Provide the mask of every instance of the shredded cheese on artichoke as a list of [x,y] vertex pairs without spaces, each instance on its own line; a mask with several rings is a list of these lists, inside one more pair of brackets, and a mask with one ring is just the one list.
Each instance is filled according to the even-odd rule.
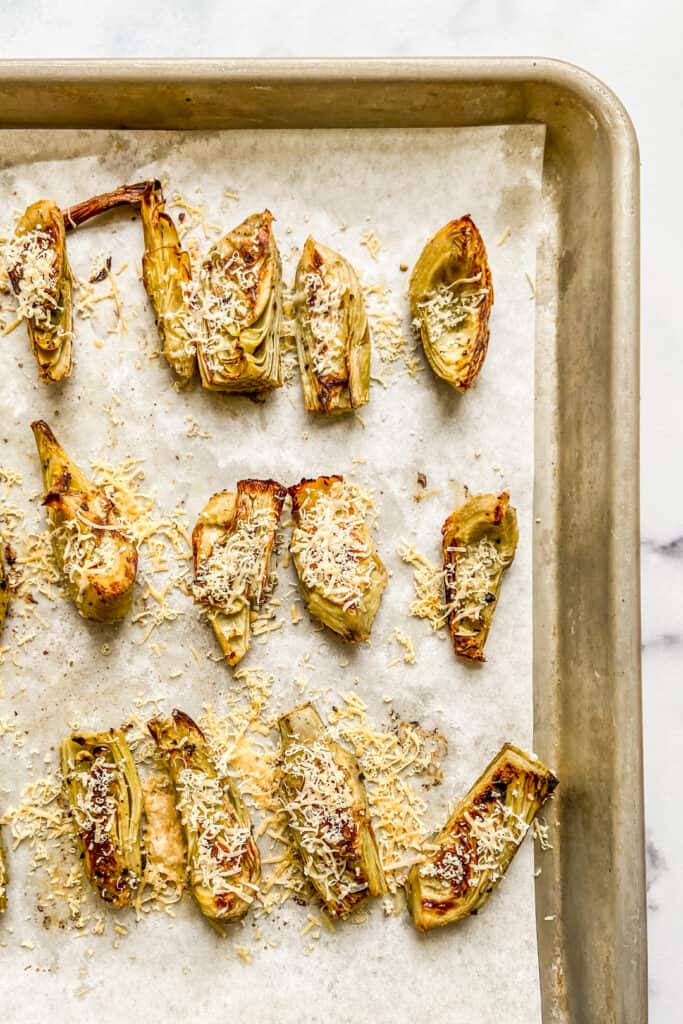
[[[427,327],[431,335],[438,337],[445,331],[456,330],[466,324],[470,315],[476,311],[489,293],[489,289],[485,287],[464,293],[456,290],[465,285],[474,284],[481,280],[481,273],[471,277],[458,279],[448,284],[442,283],[425,297],[417,306],[426,321]],[[418,319],[417,327],[421,326]]]
[[341,282],[324,278],[321,273],[312,271],[306,274],[303,281],[305,297],[304,306],[312,337],[311,354],[315,375],[319,378],[342,376],[346,373],[345,348],[343,333],[343,304],[348,288]]
[[40,326],[50,325],[54,313],[58,311],[56,294],[57,282],[57,254],[54,248],[54,238],[50,232],[38,229],[19,236],[12,237],[4,244],[2,256],[3,261],[8,270],[14,274],[16,283],[17,312],[20,317],[30,320]]
[[343,481],[335,481],[325,494],[305,497],[298,511],[298,516],[293,528],[290,551],[297,556],[300,579],[307,588],[318,591],[329,600],[340,605],[345,612],[359,607],[364,592],[372,583],[374,564],[372,560],[374,548],[363,514],[354,500],[353,493]]
[[337,763],[330,747],[321,740],[307,746],[293,743],[288,746],[283,757],[283,770],[288,781],[287,797],[284,808],[290,817],[291,827],[296,831],[304,862],[305,871],[324,891],[326,901],[342,902],[352,893],[364,891],[366,882],[356,882],[354,873],[348,869],[344,856],[345,851],[351,852],[357,832],[353,811],[354,798],[344,771]]
[[95,527],[104,531],[98,535],[87,530],[78,519],[64,521],[52,531],[53,540],[59,545],[64,544],[62,560],[64,575],[72,585],[83,591],[87,585],[89,576],[93,574],[105,575],[114,571],[120,556],[120,549],[106,527]]
[[486,604],[494,602],[495,596],[489,589],[502,563],[496,546],[486,536],[477,542],[464,548],[448,548],[447,552],[457,554],[455,561],[447,566],[445,573],[446,592],[453,598],[448,607],[449,614],[453,614],[456,622],[466,619],[478,621]]
[[249,603],[250,596],[263,578],[267,553],[264,538],[276,528],[278,516],[273,507],[254,510],[246,519],[241,520],[235,530],[221,538],[214,544],[208,557],[199,564],[193,590],[198,600],[218,608],[229,614]]
[[501,865],[511,846],[518,847],[526,835],[529,828],[527,821],[502,800],[498,799],[491,802],[485,810],[478,809],[464,813],[463,820],[459,821],[445,848],[433,859],[420,866],[419,872],[422,877],[433,877],[456,889],[464,884],[470,873],[474,876],[472,884],[478,884],[478,876],[488,872],[490,882],[494,883],[502,877]]
[[192,864],[195,884],[199,883],[215,897],[228,892],[237,893],[242,899],[253,900],[254,893],[246,894],[235,886],[233,878],[241,872],[241,865],[251,834],[249,828],[226,823],[226,799],[219,779],[205,772],[185,767],[178,775],[177,786],[181,794],[177,806],[186,834],[196,836],[196,849]]

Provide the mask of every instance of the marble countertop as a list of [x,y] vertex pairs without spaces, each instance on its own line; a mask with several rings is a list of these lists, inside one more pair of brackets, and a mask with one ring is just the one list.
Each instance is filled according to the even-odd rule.
[[683,723],[683,499],[679,485],[673,488],[683,443],[680,391],[683,383],[683,348],[677,340],[680,247],[673,245],[675,225],[681,223],[680,181],[683,136],[669,127],[678,122],[683,94],[680,8],[670,0],[657,0],[645,5],[632,0],[576,0],[571,4],[550,0],[492,0],[478,4],[456,0],[392,0],[348,0],[340,5],[321,5],[318,0],[301,0],[287,9],[271,0],[236,6],[223,0],[165,1],[102,0],[89,15],[77,0],[17,0],[3,11],[0,57],[157,57],[300,56],[538,55],[568,60],[598,75],[622,98],[636,125],[642,154],[643,290],[642,361],[642,510],[643,648],[651,1020],[656,1024],[671,1024],[680,1019],[680,921],[683,917],[683,827],[678,803],[676,763]]

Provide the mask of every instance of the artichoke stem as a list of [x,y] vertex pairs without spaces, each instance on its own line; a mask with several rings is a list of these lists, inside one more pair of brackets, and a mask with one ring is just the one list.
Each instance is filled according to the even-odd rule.
[[66,232],[74,229],[94,217],[122,205],[139,206],[145,191],[151,188],[161,188],[160,183],[156,181],[145,181],[130,185],[124,185],[110,192],[96,196],[74,205],[62,211]]

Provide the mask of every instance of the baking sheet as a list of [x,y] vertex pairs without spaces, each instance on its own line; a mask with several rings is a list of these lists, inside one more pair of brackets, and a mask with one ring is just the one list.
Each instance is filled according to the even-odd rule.
[[[122,296],[126,333],[116,328],[110,301],[93,320],[77,323],[74,378],[59,389],[39,385],[22,326],[2,340],[2,354],[10,385],[0,399],[4,463],[21,473],[24,485],[11,493],[41,523],[38,468],[28,422],[45,417],[77,461],[145,457],[146,487],[155,489],[159,509],[186,508],[190,527],[209,494],[247,476],[272,476],[287,484],[319,473],[342,472],[374,490],[378,514],[377,543],[391,576],[369,645],[351,649],[305,621],[289,622],[293,570],[279,569],[283,627],[257,643],[245,662],[274,674],[272,712],[301,702],[295,677],[308,676],[323,694],[318,704],[326,712],[340,691],[356,690],[376,721],[386,720],[389,708],[444,732],[450,743],[443,785],[428,795],[432,822],[442,822],[447,804],[468,787],[504,739],[530,744],[532,720],[531,528],[532,524],[534,304],[527,275],[533,280],[544,129],[530,126],[432,130],[190,133],[5,133],[0,188],[7,219],[38,197],[53,196],[64,206],[127,180],[167,177],[166,192],[206,206],[208,239],[200,225],[194,233],[202,249],[209,248],[212,222],[228,228],[266,204],[274,213],[287,279],[291,279],[296,255],[308,232],[350,257],[367,285],[383,281],[389,293],[384,304],[370,297],[377,314],[400,313],[407,336],[404,263],[411,267],[426,237],[451,217],[470,212],[488,244],[496,296],[491,322],[492,346],[475,392],[462,398],[435,378],[420,358],[413,378],[401,357],[385,365],[375,352],[372,400],[358,418],[321,422],[305,417],[298,379],[262,403],[206,393],[199,386],[178,392],[156,350],[154,327],[138,277],[141,225],[124,212],[101,219],[68,240],[74,272],[86,277],[97,253],[111,252]],[[87,941],[42,927],[30,883],[22,899],[28,855],[21,847],[12,857],[11,908],[0,928],[6,1004],[69,1016],[73,1000],[106,1019],[134,1009],[215,1011],[223,1007],[261,1019],[425,1019],[430,1010],[461,1020],[508,1021],[540,1019],[530,842],[526,843],[485,913],[441,933],[420,938],[403,918],[387,918],[378,904],[363,925],[346,924],[321,937],[305,957],[300,934],[308,910],[289,904],[273,921],[246,920],[233,940],[249,946],[252,964],[226,958],[232,941],[216,938],[186,900],[174,920],[154,914],[121,938],[111,928]],[[81,621],[68,603],[40,601],[41,614],[49,624],[51,656],[44,656],[46,633],[16,647],[36,626],[14,615],[2,639],[12,649],[1,666],[0,715],[14,726],[0,743],[3,802],[14,803],[30,773],[39,778],[43,759],[73,721],[98,729],[121,721],[141,694],[196,714],[207,701],[218,710],[231,683],[230,670],[206,657],[217,653],[209,628],[181,594],[171,600],[184,613],[141,645],[145,623],[106,627]],[[405,539],[436,560],[440,525],[454,504],[448,481],[466,483],[474,490],[510,489],[520,520],[520,547],[507,577],[482,668],[456,663],[449,645],[407,614],[413,574],[396,553]],[[391,638],[395,625],[415,640],[416,665],[390,664],[401,652]],[[418,471],[438,493],[418,504],[413,499]],[[377,259],[361,241],[369,231],[381,241]],[[204,656],[200,668],[190,648]]]

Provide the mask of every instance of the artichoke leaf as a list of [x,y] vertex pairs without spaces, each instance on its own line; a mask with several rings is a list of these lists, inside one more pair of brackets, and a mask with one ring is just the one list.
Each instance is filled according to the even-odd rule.
[[498,601],[503,574],[513,561],[519,537],[515,509],[510,506],[508,491],[499,495],[487,494],[471,496],[449,516],[442,528],[442,545],[448,626],[456,655],[480,662],[485,660],[483,652]]
[[35,421],[32,426],[40,459],[45,493],[44,501],[50,522],[52,546],[57,564],[64,576],[66,588],[83,618],[112,623],[125,616],[131,607],[138,559],[136,546],[127,534],[117,508],[105,492],[88,478],[66,453],[45,421]]
[[126,740],[120,731],[114,729],[104,733],[73,733],[61,744],[61,768],[65,792],[76,827],[85,869],[95,890],[105,901],[118,908],[130,904],[140,884],[142,867],[139,832],[142,809],[142,791],[136,766]]
[[72,364],[73,313],[72,276],[67,257],[64,221],[58,205],[53,200],[41,200],[28,207],[17,223],[14,237],[8,245],[5,256],[8,267],[8,276],[17,299],[19,316],[25,320],[33,354],[38,364],[40,377],[47,382],[58,382],[70,376]]
[[423,847],[427,852],[423,861],[411,868],[405,883],[407,902],[415,927],[422,932],[456,921],[479,910],[504,875],[539,810],[558,785],[556,776],[537,759],[511,744],[505,744],[464,798],[458,803],[443,829],[428,839]]
[[333,740],[312,704],[304,704],[279,718],[282,749],[282,770],[279,792],[282,805],[287,815],[290,830],[299,853],[304,873],[317,891],[329,913],[335,917],[345,917],[368,898],[387,893],[387,886],[371,821],[367,796],[357,760],[351,752]]
[[194,374],[196,359],[196,340],[201,318],[196,314],[190,254],[182,248],[173,219],[165,210],[165,204],[159,183],[155,182],[142,196],[141,210],[145,247],[142,261],[143,283],[153,309],[164,357],[177,375],[184,380],[189,380]]
[[249,650],[251,622],[268,597],[271,587],[271,558],[286,489],[274,480],[243,480],[238,482],[236,493],[224,491],[214,495],[200,514],[192,536],[195,575],[193,592],[197,602],[205,607],[210,621],[226,659],[231,666],[236,665]]
[[237,921],[244,917],[257,894],[261,872],[260,855],[252,834],[250,816],[233,780],[219,771],[209,745],[201,729],[188,715],[176,709],[168,719],[151,719],[147,725],[167,766],[176,794],[176,803],[186,844],[190,887],[200,910],[207,918],[221,922]]
[[386,570],[376,550],[373,539],[363,513],[340,475],[302,481],[289,489],[292,499],[293,521],[290,549],[297,572],[303,598],[310,613],[347,641],[363,641],[370,637],[372,626],[387,580]]
[[370,334],[361,286],[354,269],[344,257],[309,237],[305,243],[296,273],[295,295],[297,350],[305,402],[306,412],[341,413],[358,408],[369,401],[370,373]]
[[249,218],[214,244],[203,264],[200,273],[200,292],[204,325],[204,331],[196,346],[203,386],[209,389],[230,392],[255,393],[281,386],[280,329],[283,302],[280,257],[272,227],[273,215],[266,210]]
[[468,215],[447,224],[426,244],[417,261],[411,276],[409,294],[413,322],[420,335],[425,354],[434,372],[461,393],[473,386],[485,359],[489,340],[489,318],[494,296],[491,274],[484,242],[472,218]]

